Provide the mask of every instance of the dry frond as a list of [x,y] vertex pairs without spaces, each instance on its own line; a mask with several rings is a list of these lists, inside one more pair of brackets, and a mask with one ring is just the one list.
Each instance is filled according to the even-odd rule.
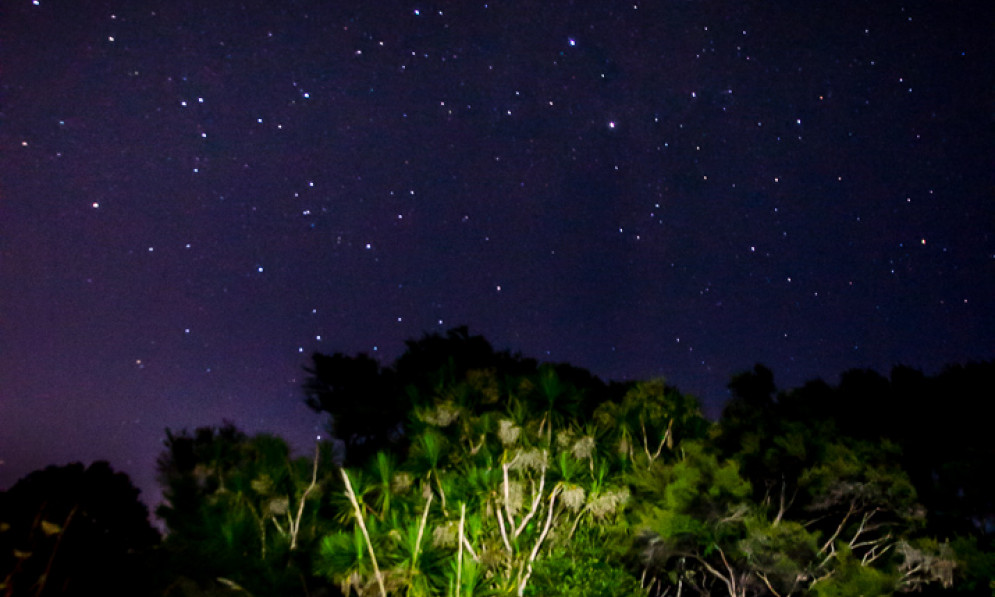
[[434,547],[447,548],[454,547],[457,545],[458,525],[458,521],[448,521],[435,527],[432,532],[432,543]]
[[402,494],[406,492],[413,485],[413,478],[408,472],[399,472],[394,474],[391,480],[391,491],[395,493]]
[[584,506],[586,496],[585,491],[582,487],[575,485],[569,485],[561,494],[561,502],[572,512],[577,512],[580,508]]
[[535,448],[527,450],[522,450],[518,451],[510,464],[511,470],[540,470],[546,466],[546,452]]
[[558,432],[556,440],[557,442],[557,447],[560,449],[567,449],[570,445],[574,443],[574,436],[573,432],[569,430]]
[[595,446],[595,441],[593,437],[589,436],[584,436],[575,442],[571,448],[571,453],[577,460],[588,459],[592,456]]
[[596,495],[592,495],[588,497],[588,508],[594,518],[602,520],[616,513],[620,506],[624,505],[627,501],[630,494],[628,488],[624,488],[609,490]]
[[48,536],[58,534],[62,529],[58,524],[43,520],[41,522],[41,527],[44,534]]
[[340,585],[340,591],[346,595],[350,594],[354,589],[361,590],[361,585],[362,577],[356,572],[352,572],[351,574],[341,580]]
[[257,493],[261,495],[267,495],[271,493],[273,489],[273,480],[265,473],[260,475],[250,483],[251,488]]
[[438,403],[435,408],[420,412],[418,418],[427,423],[440,427],[446,427],[455,421],[461,413],[461,409],[448,401]]
[[521,428],[517,426],[511,421],[506,419],[499,420],[498,436],[502,444],[507,447],[515,443],[520,435],[521,431]]
[[957,566],[953,551],[948,544],[942,544],[937,553],[931,553],[914,547],[905,541],[900,541],[897,546],[897,550],[903,557],[903,561],[899,568],[903,583],[911,590],[920,590],[921,586],[930,582],[939,581],[944,588],[949,588],[953,583],[954,570]]
[[524,487],[519,481],[511,480],[508,484],[508,507],[513,515],[518,513],[522,508],[524,501]]
[[286,514],[289,510],[289,498],[285,497],[277,497],[269,500],[266,504],[267,513],[271,515],[278,516]]

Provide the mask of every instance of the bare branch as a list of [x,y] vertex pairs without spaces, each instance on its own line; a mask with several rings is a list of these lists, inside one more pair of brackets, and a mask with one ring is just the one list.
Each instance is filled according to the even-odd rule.
[[797,487],[795,490],[790,500],[785,500],[786,484],[782,474],[779,504],[779,510],[771,526],[776,526],[779,524],[787,510],[794,502],[797,496]]
[[297,544],[297,540],[306,499],[316,486],[316,482],[319,460],[320,446],[316,441],[315,450],[315,456],[313,466],[311,482],[300,498],[296,520],[292,520],[290,525],[291,541],[290,549],[295,551]]
[[696,554],[687,554],[687,556],[696,560],[704,566],[706,570],[724,583],[727,587],[731,595],[735,596],[735,584],[733,579],[725,577],[722,573],[712,566],[703,558]]
[[780,593],[776,591],[770,582],[766,574],[760,572],[756,572],[756,574],[760,579],[764,581],[769,590],[772,592],[775,597],[781,597]]
[[862,564],[868,564],[874,561],[879,558],[883,555],[893,547],[894,547],[894,542],[886,546],[879,552],[875,553],[876,547],[870,550],[862,559]]
[[856,548],[871,546],[876,547],[881,544],[885,542],[891,538],[891,534],[889,533],[884,536],[876,539],[865,541],[857,543],[851,543],[851,548],[855,550]]
[[543,543],[547,536],[551,526],[555,509],[555,499],[561,490],[561,486],[557,485],[551,492],[549,500],[548,513],[544,528],[530,554],[527,564],[527,571],[522,578],[518,588],[518,595],[520,597],[524,594],[524,590],[533,570],[533,564]]
[[675,419],[671,418],[668,424],[667,430],[662,438],[658,447],[651,460],[652,461],[659,457],[665,444],[669,444],[672,445],[672,428],[674,420]]
[[474,561],[479,562],[480,560],[479,556],[476,553],[465,534],[462,538],[462,542],[465,547],[470,554]]
[[458,545],[457,575],[455,592],[455,596],[459,597],[461,585],[463,557],[463,541],[462,543],[464,529],[466,506],[464,501],[461,505],[461,511],[458,529],[458,534],[459,538]]
[[874,514],[877,510],[872,510],[865,513],[857,530],[848,545],[852,548],[856,542],[858,538],[865,530],[865,526],[868,521]]
[[498,522],[500,533],[507,552],[508,552],[509,556],[513,554],[513,550],[507,535],[500,505],[495,502],[495,512]]
[[735,573],[728,561],[722,549],[716,544],[716,549],[720,555],[721,558],[729,574],[730,583],[730,595],[736,595],[736,588]]
[[441,506],[445,514],[448,515],[446,507],[446,497],[445,492],[441,484],[441,480],[439,477],[438,473],[433,470],[428,474],[432,475],[433,473],[436,481],[436,485],[440,494]]
[[424,530],[426,526],[431,504],[433,497],[432,493],[428,492],[426,503],[416,538],[416,542],[412,559],[412,571],[417,564],[421,541],[423,536]]
[[648,439],[645,424],[641,416],[640,421],[642,433],[644,450],[649,461],[652,462],[653,458],[650,453],[648,445]]
[[382,574],[379,568],[370,537],[356,497],[345,469],[340,468],[340,473],[344,480],[346,488],[346,494],[354,509],[357,521],[364,536],[375,574],[376,579],[381,593],[381,597],[387,597],[387,595],[383,580]]
[[842,531],[846,523],[850,517],[856,510],[856,506],[854,501],[851,501],[848,511],[833,534],[818,551],[822,553],[834,543],[836,539]]
[[[287,531],[284,530],[276,516],[274,515],[270,519],[276,527],[281,535],[286,535]],[[288,518],[292,526],[292,520],[288,513]]]
[[568,541],[572,536],[576,530],[582,517],[587,513],[590,507],[590,504],[586,504],[583,508],[580,509],[575,518],[573,523],[567,536]]
[[514,523],[510,507],[509,486],[509,481],[508,472],[510,467],[510,463],[505,463],[502,465],[503,475],[503,492],[505,512],[507,516],[509,525],[514,531]]
[[519,536],[525,528],[530,519],[533,517],[537,510],[542,498],[542,494],[544,487],[547,466],[546,463],[545,452],[542,467],[538,492],[535,493],[532,505],[529,512],[522,520],[520,524],[514,533],[515,537]]

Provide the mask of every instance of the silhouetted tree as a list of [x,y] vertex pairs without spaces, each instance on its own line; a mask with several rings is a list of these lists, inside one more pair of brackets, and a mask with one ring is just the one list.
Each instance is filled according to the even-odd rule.
[[349,357],[338,352],[330,357],[316,352],[312,358],[314,366],[305,369],[310,375],[305,384],[306,403],[317,412],[330,413],[329,429],[333,437],[344,443],[347,462],[364,461],[378,449],[387,448],[400,437],[400,425],[409,407],[400,400],[393,370],[381,368],[379,362],[364,354]]
[[[737,459],[745,476],[753,482],[754,498],[782,518],[804,518],[820,511],[823,518],[805,525],[830,537],[837,531],[828,522],[851,510],[851,518],[870,501],[886,499],[863,513],[872,517],[877,528],[909,528],[901,542],[892,542],[894,577],[905,566],[900,587],[919,589],[928,579],[960,579],[946,591],[988,589],[984,579],[995,567],[992,555],[993,503],[987,475],[979,475],[995,457],[995,450],[987,437],[987,421],[978,415],[979,405],[992,400],[995,371],[990,363],[950,368],[933,377],[909,368],[895,367],[889,379],[871,370],[845,371],[836,387],[817,379],[789,392],[778,392],[765,380],[773,378],[758,369],[736,376],[730,386],[734,395],[719,421],[715,444],[725,456]],[[839,576],[844,585],[825,585],[818,592],[848,591],[880,577],[870,574],[862,576],[850,568]],[[850,554],[837,551],[839,562],[853,562]],[[930,591],[949,594],[935,584]],[[945,568],[957,560],[955,569]]]
[[391,367],[382,367],[378,361],[364,354],[349,356],[339,353],[329,356],[317,353],[312,356],[313,366],[304,369],[310,374],[304,385],[307,405],[316,411],[331,414],[329,427],[333,437],[343,442],[345,449],[345,463],[351,466],[364,464],[379,450],[404,450],[406,442],[403,426],[414,406],[430,403],[439,391],[452,386],[473,370],[499,369],[506,375],[535,372],[536,361],[497,351],[482,336],[470,334],[466,326],[449,330],[445,335],[427,334],[420,339],[406,341],[407,349]]
[[6,596],[79,595],[152,595],[153,588],[146,559],[159,539],[158,533],[150,524],[147,507],[138,499],[139,493],[125,473],[115,473],[106,461],[98,461],[87,467],[80,463],[51,467],[31,473],[19,481],[8,491],[0,494],[0,593]]

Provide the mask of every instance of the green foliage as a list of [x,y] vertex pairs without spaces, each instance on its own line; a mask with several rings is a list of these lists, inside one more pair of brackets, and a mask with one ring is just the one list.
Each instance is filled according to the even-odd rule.
[[326,516],[322,516],[320,505],[329,483],[330,468],[320,468],[321,459],[292,458],[287,444],[281,439],[266,434],[248,437],[231,426],[219,428],[200,428],[192,434],[167,432],[167,450],[158,461],[166,501],[157,511],[170,530],[162,547],[170,565],[179,570],[193,582],[208,586],[220,577],[253,593],[268,593],[299,590],[308,580],[308,554],[328,527]]
[[626,544],[628,537],[616,531],[604,533],[585,533],[567,545],[555,548],[536,565],[533,575],[525,591],[525,595],[548,597],[560,596],[569,597],[642,597],[648,593],[640,586],[638,577],[626,568],[617,547]]
[[991,442],[980,441],[978,421],[964,425],[972,439],[961,442],[950,428],[960,415],[932,407],[943,430],[902,405],[929,405],[925,391],[961,404],[949,389],[971,397],[978,380],[991,380],[991,365],[947,371],[935,379],[899,368],[890,380],[871,372],[847,372],[837,388],[817,381],[790,392],[777,392],[772,373],[761,365],[731,380],[732,399],[716,425],[704,420],[696,400],[659,380],[607,385],[583,370],[495,352],[484,339],[459,329],[408,343],[408,352],[388,368],[364,356],[317,356],[305,390],[311,407],[330,414],[332,431],[345,447],[345,460],[332,443],[319,444],[313,457],[294,457],[283,439],[263,434],[250,437],[230,425],[166,434],[165,450],[158,464],[166,501],[157,511],[169,531],[159,548],[131,485],[99,462],[86,471],[79,465],[32,474],[0,497],[0,592],[6,595],[60,594],[263,595],[319,594],[433,596],[550,595],[656,597],[666,595],[868,597],[920,591],[935,595],[986,595],[995,590],[991,495],[985,494]]
[[662,378],[633,384],[619,403],[615,402],[604,402],[593,412],[593,421],[601,433],[610,440],[618,454],[626,464],[644,467],[649,466],[659,458],[672,456],[675,445],[684,440],[703,438],[707,431],[707,422],[702,415],[697,401],[692,397],[681,394],[665,384]]
[[[646,472],[637,472],[633,477],[636,488],[637,505],[635,511],[637,526],[642,531],[639,552],[647,573],[659,583],[672,585],[692,574],[727,583],[734,583],[738,575],[753,576],[749,560],[753,555],[755,568],[761,564],[772,565],[771,558],[760,545],[757,536],[759,509],[750,502],[751,484],[739,475],[737,462],[731,460],[722,462],[700,442],[690,441],[681,445],[682,458],[671,464],[659,465]],[[684,562],[676,575],[672,574],[676,561]],[[736,570],[729,570],[732,564],[739,564]]]
[[[932,512],[919,503],[923,487],[934,498],[948,496],[907,473],[908,450],[922,450],[897,436],[871,437],[874,428],[843,420],[826,407],[828,398],[853,406],[852,416],[888,384],[876,375],[845,375],[846,386],[859,400],[817,381],[793,393],[777,393],[772,372],[760,366],[732,380],[733,399],[717,424],[706,422],[695,399],[658,380],[607,385],[578,368],[538,363],[494,350],[483,339],[460,329],[408,343],[408,352],[387,368],[366,357],[317,357],[306,389],[310,406],[332,415],[332,431],[345,444],[345,460],[334,460],[327,444],[317,461],[291,457],[284,441],[268,436],[247,437],[231,427],[167,435],[167,452],[160,464],[168,502],[160,511],[171,532],[165,544],[169,567],[183,572],[177,588],[191,580],[213,592],[221,584],[258,595],[314,593],[332,587],[347,595],[466,596],[513,595],[606,595],[660,597],[664,595],[727,595],[731,597],[880,595],[929,589],[949,592],[986,590],[995,565],[989,538],[975,526],[976,537],[926,534]],[[982,513],[986,501],[978,499],[967,505]],[[973,485],[947,470],[938,473]]]
[[[380,480],[372,490],[354,471],[356,505],[351,507],[361,515],[341,519],[348,526],[367,529],[373,550],[384,584],[410,593],[457,592],[461,595],[525,591],[537,578],[551,579],[547,561],[552,553],[562,554],[560,564],[581,575],[593,554],[576,560],[573,555],[574,537],[624,522],[624,509],[630,492],[613,457],[600,449],[607,433],[574,413],[581,412],[585,391],[558,377],[558,369],[544,366],[525,376],[501,377],[490,372],[449,379],[453,385],[437,387],[435,400],[420,399],[410,418],[409,450],[397,463],[380,454],[371,463],[372,477]],[[378,586],[372,560],[334,533],[324,545],[317,569],[342,588],[356,590]],[[408,490],[392,492],[389,503],[384,498],[388,470],[392,478],[405,477]],[[628,574],[618,560],[614,565],[621,578]]]
[[836,558],[837,562],[833,574],[817,581],[811,585],[811,594],[815,597],[883,597],[893,595],[898,580],[892,575],[875,567],[864,565],[845,547],[838,552]]
[[789,594],[798,587],[808,575],[813,563],[818,558],[818,547],[815,535],[807,530],[802,524],[792,521],[783,521],[773,524],[764,517],[750,517],[746,522],[746,534],[736,547],[742,553],[745,565],[757,575],[762,577],[782,594]]
[[[995,576],[995,551],[991,548],[985,549],[977,537],[958,536],[951,543],[957,566],[955,570],[956,587],[959,592],[966,594],[982,594]],[[989,588],[995,589],[995,585]],[[991,592],[995,596],[995,591]]]

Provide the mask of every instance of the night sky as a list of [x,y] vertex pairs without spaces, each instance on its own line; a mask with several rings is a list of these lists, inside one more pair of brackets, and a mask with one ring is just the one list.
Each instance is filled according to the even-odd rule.
[[587,368],[607,381],[664,377],[717,414],[730,376],[762,361],[783,389],[860,366],[886,373],[898,363],[937,373],[944,364],[995,358],[995,8],[991,1],[528,1],[137,1],[1,0],[0,28],[0,489],[43,465],[107,458],[156,501],[155,464],[165,430],[233,422],[248,432],[273,431],[301,448],[322,429],[323,419],[305,407],[301,387],[312,352],[369,353],[389,365],[404,349],[404,340],[465,325],[498,348]]

